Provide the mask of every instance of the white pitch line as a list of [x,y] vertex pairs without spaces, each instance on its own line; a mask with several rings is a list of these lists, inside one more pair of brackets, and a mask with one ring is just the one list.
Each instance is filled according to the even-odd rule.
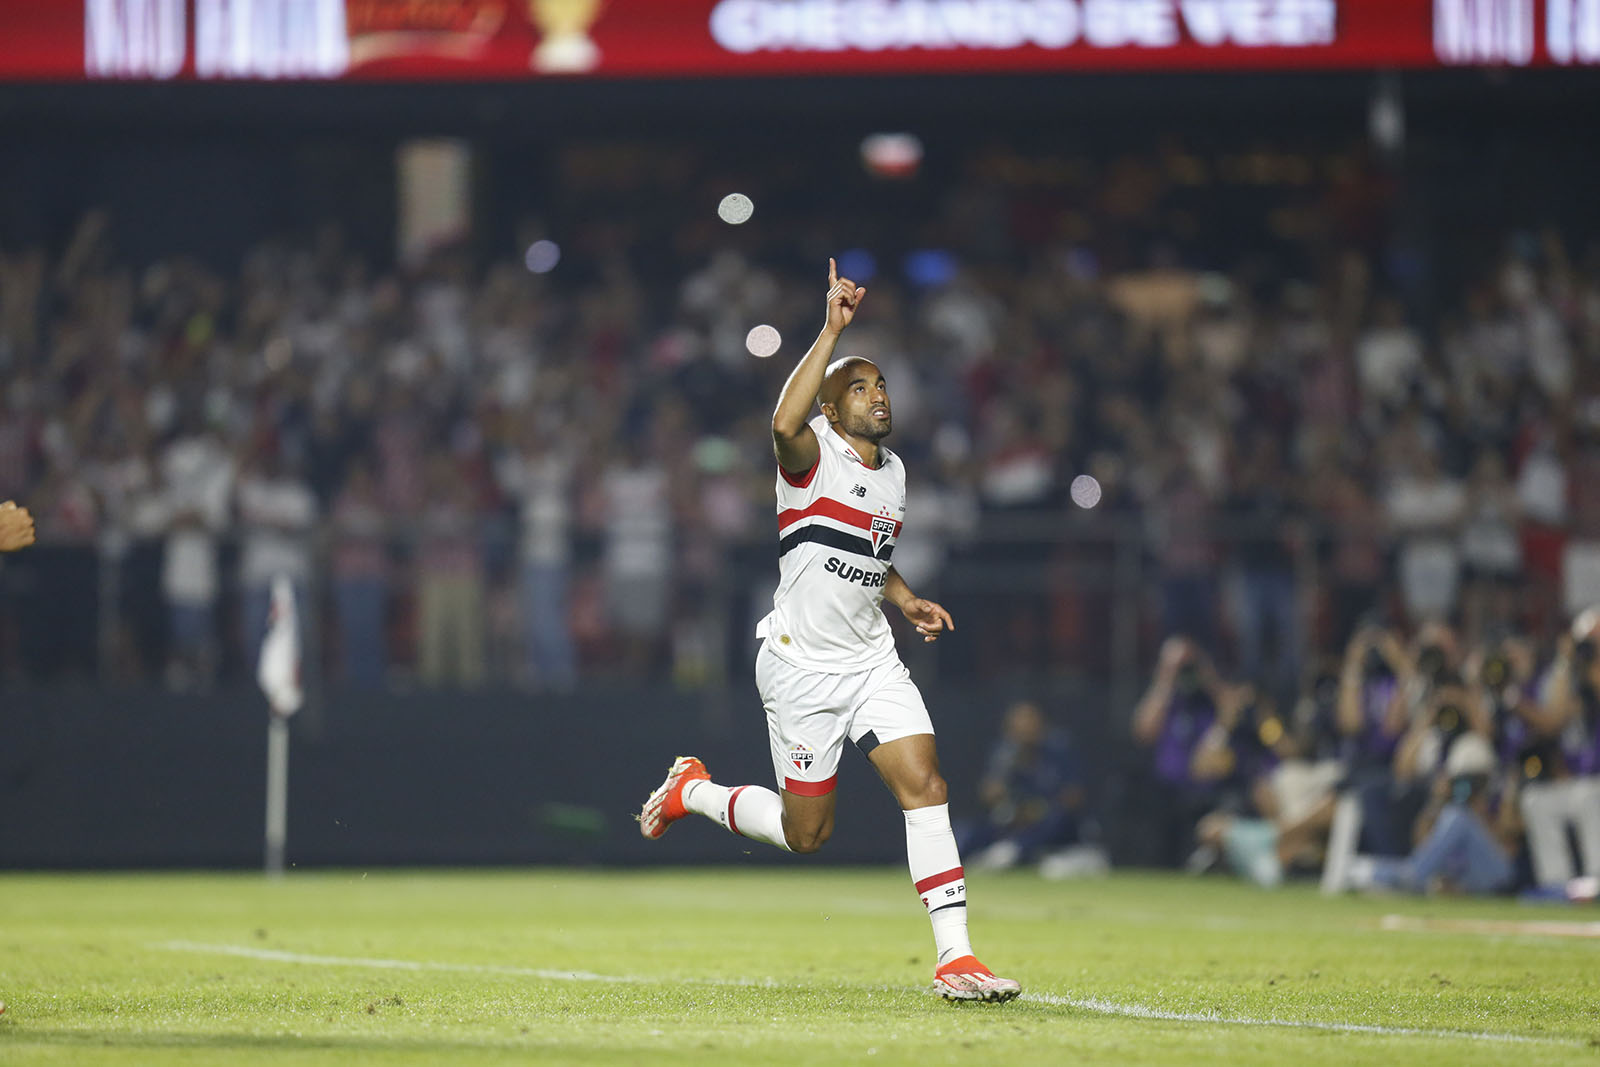
[[1210,1012],[1176,1012],[1135,1004],[1121,1004],[1096,998],[1074,998],[1045,993],[1024,993],[1020,999],[1085,1010],[1101,1014],[1140,1019],[1242,1026],[1261,1026],[1390,1036],[1421,1037],[1514,1043],[1574,1043],[1561,1038],[1514,1034],[1381,1026],[1383,1025],[1307,1020],[1292,1020],[1269,1017],[1227,1016]]
[[[1176,1012],[1135,1004],[1122,1004],[1097,998],[1076,998],[1047,993],[1026,993],[1019,999],[1108,1015],[1156,1021],[1187,1022],[1220,1025],[1288,1028],[1400,1037],[1418,1037],[1510,1043],[1575,1044],[1567,1039],[1518,1034],[1395,1027],[1367,1024],[1224,1015],[1208,1012]],[[606,975],[593,972],[497,965],[318,955],[255,947],[176,940],[158,943],[151,947],[170,951],[227,956],[290,964],[427,972],[469,973],[535,978],[545,980],[649,985],[666,979],[637,975]],[[671,980],[699,985],[772,988],[793,986],[773,979],[687,978],[676,976]]]
[[[662,979],[644,976],[608,975],[584,971],[531,968],[506,965],[466,964],[432,961],[413,961],[381,958],[328,956],[234,945],[214,944],[175,940],[151,946],[170,951],[229,956],[292,964],[429,972],[469,973],[534,978],[545,980],[630,984],[654,983]],[[775,979],[717,979],[677,977],[673,980],[696,984],[742,986],[779,986]]]

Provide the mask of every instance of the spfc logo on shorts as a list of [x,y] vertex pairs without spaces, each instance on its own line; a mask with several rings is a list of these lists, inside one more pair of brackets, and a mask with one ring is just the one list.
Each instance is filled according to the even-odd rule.
[[870,528],[870,534],[873,550],[875,554],[879,552],[890,537],[894,536],[896,529],[896,521],[888,516],[873,516]]
[[809,771],[814,759],[814,754],[810,748],[802,744],[797,744],[788,751],[788,758],[796,767],[799,772],[804,773]]

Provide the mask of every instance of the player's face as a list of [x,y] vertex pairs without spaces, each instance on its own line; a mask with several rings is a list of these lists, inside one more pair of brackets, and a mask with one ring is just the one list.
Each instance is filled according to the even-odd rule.
[[851,376],[836,406],[841,429],[848,434],[876,442],[887,436],[892,430],[892,416],[886,382],[876,367],[866,362],[851,367]]

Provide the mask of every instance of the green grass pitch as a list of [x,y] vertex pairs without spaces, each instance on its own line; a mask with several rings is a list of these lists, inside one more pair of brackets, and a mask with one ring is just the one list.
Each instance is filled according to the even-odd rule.
[[[0,875],[0,1064],[44,1064],[859,1064],[1488,1064],[1600,1063],[1600,940],[1470,922],[1559,923],[1580,934],[1596,911],[1528,908],[1504,901],[1320,898],[1309,886],[1268,893],[1223,880],[1134,873],[1079,883],[1044,882],[1025,871],[971,876],[973,934],[981,957],[1025,982],[1025,998],[1006,1005],[949,1005],[926,992],[932,966],[929,927],[901,868],[835,870],[796,863],[787,869],[293,873],[278,884],[247,874]],[[1387,914],[1427,920],[1446,928],[1384,929]]]

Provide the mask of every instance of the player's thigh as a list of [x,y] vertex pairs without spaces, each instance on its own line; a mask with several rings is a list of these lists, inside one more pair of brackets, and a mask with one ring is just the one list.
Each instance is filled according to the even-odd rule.
[[907,736],[878,745],[869,753],[868,758],[901,807],[908,810],[947,803],[947,789],[940,770],[934,735],[926,733]]
[[945,803],[945,785],[940,773],[932,723],[922,696],[903,665],[897,661],[879,670],[852,718],[850,737],[864,753],[905,810]]

